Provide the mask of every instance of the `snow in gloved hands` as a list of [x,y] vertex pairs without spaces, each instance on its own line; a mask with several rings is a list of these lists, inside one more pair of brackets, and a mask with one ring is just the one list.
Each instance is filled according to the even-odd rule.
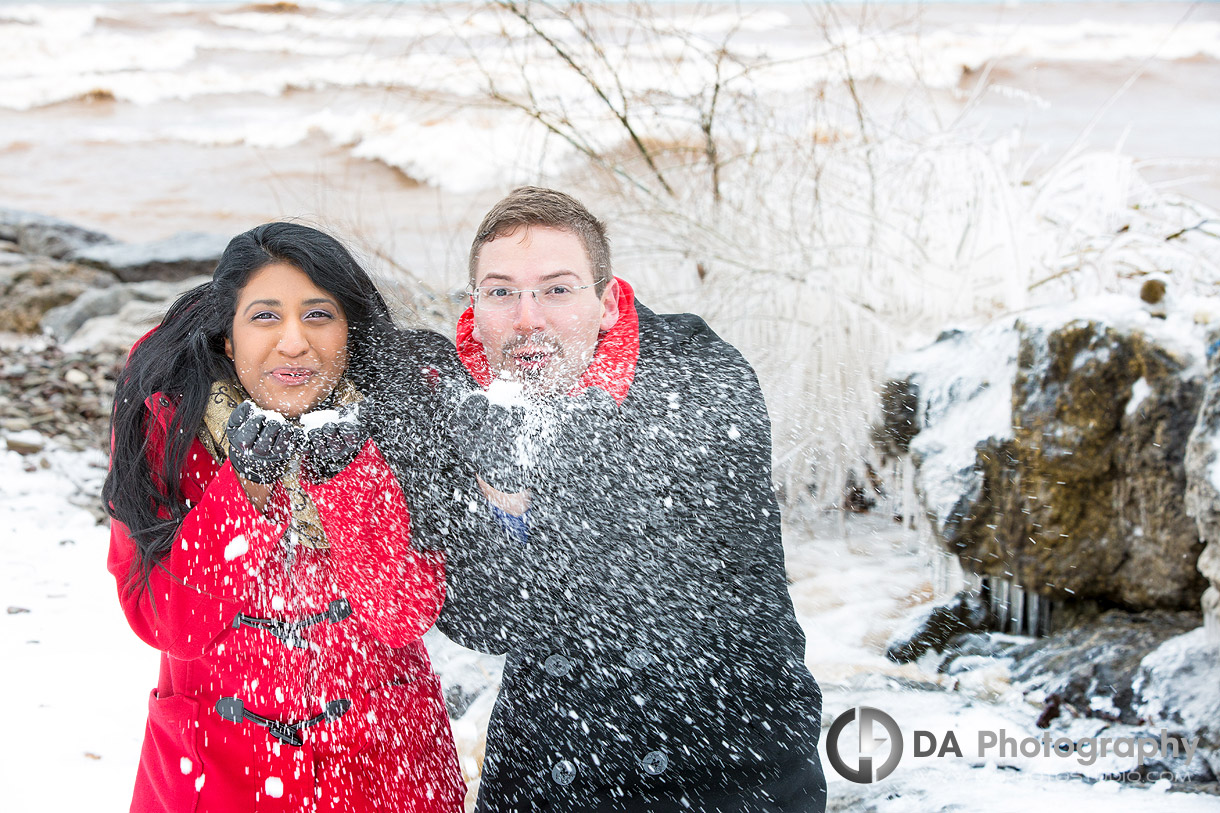
[[453,440],[460,452],[475,463],[480,476],[492,487],[507,493],[516,493],[536,486],[551,473],[554,466],[571,461],[574,451],[589,444],[598,445],[598,428],[618,408],[611,397],[598,389],[590,387],[574,397],[538,398],[527,396],[520,382],[502,376],[492,381],[486,391],[470,391],[461,395],[451,418]]
[[276,412],[260,408],[247,400],[234,409],[227,423],[226,433],[230,446],[229,458],[238,474],[250,481],[261,484],[269,484],[283,476],[291,460],[298,455],[304,440],[302,431],[289,423],[284,416]]
[[301,415],[300,423],[305,435],[304,452],[304,465],[311,478],[317,482],[331,478],[353,461],[368,438],[368,430],[361,418],[361,404],[352,404],[336,409],[323,409]]

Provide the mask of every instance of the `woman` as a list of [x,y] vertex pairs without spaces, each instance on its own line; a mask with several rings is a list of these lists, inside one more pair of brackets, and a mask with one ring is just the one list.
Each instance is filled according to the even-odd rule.
[[163,811],[412,811],[444,813],[461,810],[465,792],[439,687],[420,637],[433,624],[444,598],[442,555],[410,545],[411,522],[402,490],[368,432],[366,395],[378,380],[377,361],[394,331],[386,304],[365,272],[338,242],[313,228],[270,222],[231,240],[211,281],[180,297],[157,328],[134,346],[117,389],[112,420],[112,458],[103,496],[114,519],[109,561],[129,623],[140,637],[163,652],[157,689],[153,690],[132,811]]

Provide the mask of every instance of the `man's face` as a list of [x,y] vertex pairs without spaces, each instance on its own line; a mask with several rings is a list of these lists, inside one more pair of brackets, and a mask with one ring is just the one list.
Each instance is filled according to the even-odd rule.
[[572,388],[592,360],[600,332],[609,330],[618,319],[618,285],[612,279],[599,299],[593,287],[572,291],[562,305],[553,308],[543,304],[543,294],[512,296],[508,292],[519,290],[547,290],[557,286],[592,286],[595,278],[591,263],[578,236],[565,230],[533,225],[501,236],[481,246],[476,266],[475,287],[498,295],[501,301],[492,303],[493,296],[479,296],[474,311],[474,338],[483,344],[492,373],[520,381],[528,391],[538,394],[562,394]]

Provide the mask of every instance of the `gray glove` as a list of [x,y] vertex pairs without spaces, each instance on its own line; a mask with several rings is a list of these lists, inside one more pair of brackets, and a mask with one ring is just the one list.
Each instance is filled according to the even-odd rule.
[[287,423],[269,418],[262,414],[254,412],[253,405],[248,400],[233,410],[226,427],[226,435],[230,445],[229,459],[237,473],[245,479],[264,485],[273,483],[283,476],[291,459],[298,454],[303,442],[302,430]]
[[472,392],[465,395],[457,404],[450,416],[450,431],[453,444],[458,453],[473,463],[479,476],[492,487],[506,493],[517,493],[529,487],[532,476],[532,465],[528,456],[522,454],[530,440],[527,432],[526,410],[520,406],[507,407],[492,403],[483,392]]
[[360,417],[360,405],[352,404],[339,409],[339,420],[326,422],[321,426],[305,432],[304,457],[303,467],[312,482],[321,482],[335,476],[354,460],[369,437],[368,431]]

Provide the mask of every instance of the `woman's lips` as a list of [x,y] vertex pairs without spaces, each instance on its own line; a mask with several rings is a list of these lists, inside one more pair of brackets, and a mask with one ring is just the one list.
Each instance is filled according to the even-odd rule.
[[277,368],[270,373],[271,377],[281,384],[287,386],[299,386],[308,382],[314,374],[313,370],[302,368]]

